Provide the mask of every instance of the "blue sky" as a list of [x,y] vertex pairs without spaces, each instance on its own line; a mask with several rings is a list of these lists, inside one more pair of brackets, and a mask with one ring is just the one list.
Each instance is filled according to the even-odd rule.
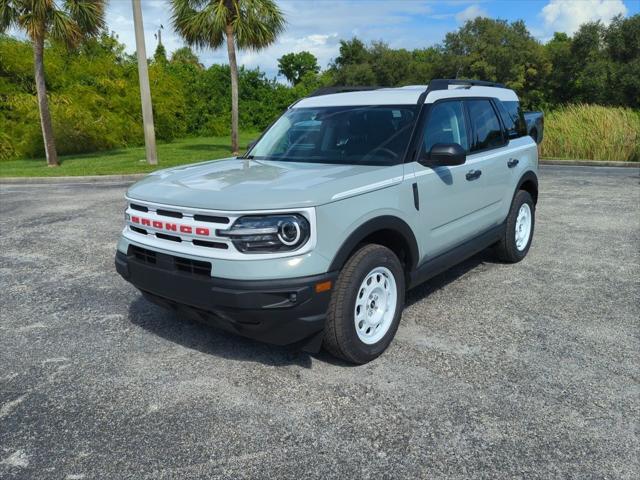
[[[261,52],[240,52],[238,61],[248,67],[259,67],[270,76],[277,75],[277,60],[282,54],[294,51],[308,50],[318,57],[320,65],[324,68],[338,54],[339,40],[357,36],[366,41],[383,40],[393,47],[410,49],[439,43],[447,32],[455,30],[467,20],[479,16],[510,20],[523,19],[533,35],[545,42],[556,30],[572,34],[582,22],[598,20],[608,23],[615,14],[632,15],[640,12],[640,0],[530,0],[472,1],[460,0],[438,1],[408,0],[278,0],[288,22],[287,29],[273,46]],[[150,57],[157,44],[153,33],[163,24],[163,42],[169,52],[184,45],[172,29],[168,2],[164,0],[142,0],[147,52]],[[131,0],[110,0],[107,9],[108,26],[131,51],[135,49],[131,11]],[[196,51],[205,65],[227,62],[226,49]]]

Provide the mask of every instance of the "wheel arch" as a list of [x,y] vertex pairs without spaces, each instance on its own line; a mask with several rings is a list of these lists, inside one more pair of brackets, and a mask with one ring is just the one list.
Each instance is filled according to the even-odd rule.
[[383,245],[390,249],[397,255],[404,267],[406,276],[414,269],[418,261],[419,255],[418,245],[414,234],[411,228],[403,219],[390,215],[386,215],[373,218],[367,221],[354,230],[342,244],[334,256],[328,271],[340,270],[355,251],[362,245],[368,243],[375,243]]
[[538,180],[537,175],[531,170],[524,173],[518,182],[514,195],[520,190],[524,190],[528,192],[532,197],[534,201],[534,204],[537,204],[538,198]]

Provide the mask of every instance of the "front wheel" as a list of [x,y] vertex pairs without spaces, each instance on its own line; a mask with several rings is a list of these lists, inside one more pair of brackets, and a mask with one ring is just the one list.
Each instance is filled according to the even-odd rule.
[[513,200],[510,211],[507,217],[505,230],[503,237],[497,245],[497,249],[498,257],[502,260],[511,263],[515,263],[521,261],[527,254],[531,244],[533,236],[535,223],[535,205],[532,197],[527,191],[519,190]]
[[388,346],[396,333],[404,305],[405,287],[404,272],[401,264],[396,255],[389,249],[381,245],[369,244],[359,249],[347,262],[337,279],[329,306],[324,341],[325,348],[334,355],[350,362],[358,364],[364,364],[379,356]]

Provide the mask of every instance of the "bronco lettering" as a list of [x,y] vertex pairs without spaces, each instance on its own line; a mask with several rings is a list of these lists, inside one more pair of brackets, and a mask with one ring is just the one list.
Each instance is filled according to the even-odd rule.
[[187,234],[194,234],[198,236],[210,236],[210,228],[198,227],[194,228],[188,225],[181,225],[173,223],[168,223],[156,220],[152,220],[137,216],[131,216],[131,222],[145,226],[151,226],[156,229],[182,233]]

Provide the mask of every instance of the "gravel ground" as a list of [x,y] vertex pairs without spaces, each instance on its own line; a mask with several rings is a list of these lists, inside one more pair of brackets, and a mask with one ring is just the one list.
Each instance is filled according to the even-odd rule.
[[122,222],[124,184],[0,186],[0,478],[68,479],[299,478],[639,478],[640,358],[640,191],[638,169],[546,167],[541,171],[541,191],[535,240],[527,260],[514,266],[495,263],[490,253],[483,253],[411,292],[396,340],[381,358],[363,367],[349,367],[322,353],[314,356],[250,341],[181,319],[148,303],[114,272],[113,255]]

